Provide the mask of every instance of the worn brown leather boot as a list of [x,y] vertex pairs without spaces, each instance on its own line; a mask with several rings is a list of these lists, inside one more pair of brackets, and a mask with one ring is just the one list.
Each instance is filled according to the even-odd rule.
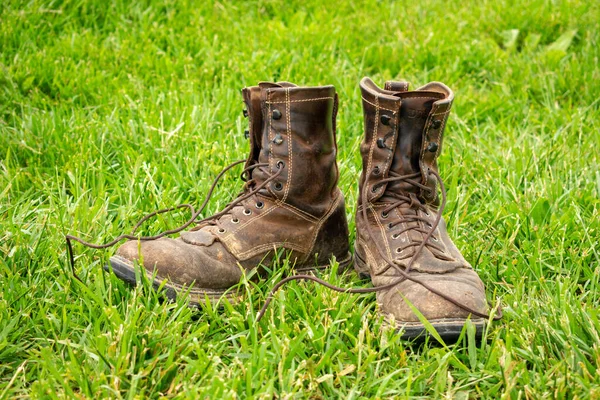
[[327,268],[334,256],[342,269],[351,262],[344,197],[337,185],[339,175],[336,160],[337,147],[335,133],[337,106],[337,96],[333,86],[313,87],[299,87],[286,82],[276,83],[261,83],[257,86],[243,89],[242,93],[247,109],[243,112],[249,119],[250,152],[243,175],[246,182],[242,193],[222,211],[174,239],[164,237],[154,240],[132,240],[122,245],[110,260],[114,273],[120,278],[131,283],[136,281],[134,263],[142,264],[149,279],[155,274],[153,283],[157,286],[166,281],[167,294],[172,298],[184,289],[189,291],[191,304],[233,296],[229,289],[238,283],[244,272],[261,265],[272,266],[276,253],[294,262],[296,272]]
[[[356,220],[355,268],[362,276],[369,276],[377,290],[377,300],[381,312],[391,319],[408,339],[421,336],[427,331],[409,305],[409,301],[427,319],[444,339],[454,340],[460,333],[469,317],[480,335],[486,322],[487,305],[484,284],[450,239],[441,212],[446,200],[436,161],[441,151],[443,132],[453,99],[453,92],[444,84],[433,82],[413,91],[408,91],[408,82],[386,82],[385,89],[378,88],[368,77],[360,82],[364,114],[365,137],[360,148],[363,164]],[[442,200],[438,194],[440,188],[442,193]]]

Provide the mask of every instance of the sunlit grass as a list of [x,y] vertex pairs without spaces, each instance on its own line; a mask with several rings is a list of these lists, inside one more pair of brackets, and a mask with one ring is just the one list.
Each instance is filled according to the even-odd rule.
[[[535,0],[524,5],[507,1],[338,2],[302,1],[197,2],[177,1],[92,1],[3,2],[0,13],[0,398],[37,397],[264,397],[430,397],[483,398],[598,397],[600,359],[599,282],[600,270],[600,130],[599,7],[595,2]],[[71,277],[63,235],[74,234],[104,243],[128,229],[147,212],[185,202],[199,204],[214,177],[224,165],[247,156],[240,88],[260,81],[287,80],[303,85],[334,84],[341,98],[338,125],[339,166],[351,230],[361,164],[358,150],[363,127],[357,81],[366,74],[378,82],[399,77],[420,85],[436,79],[455,89],[456,97],[439,163],[450,199],[445,214],[451,236],[486,282],[489,302],[503,301],[505,319],[490,326],[482,343],[474,344],[468,331],[458,343],[447,347],[428,342],[419,346],[404,342],[379,318],[373,295],[347,296],[307,283],[292,283],[279,292],[263,321],[254,322],[269,290],[291,267],[284,259],[268,278],[249,277],[241,284],[246,300],[239,305],[205,306],[199,313],[188,309],[182,299],[170,304],[147,285],[132,289],[102,269],[112,252],[76,248],[78,273],[84,285]],[[207,215],[224,207],[242,188],[236,171],[224,178],[208,208]],[[151,221],[143,230],[154,233],[183,222],[188,216],[178,213]],[[335,264],[323,277],[341,286],[368,285],[353,275],[337,276]]]

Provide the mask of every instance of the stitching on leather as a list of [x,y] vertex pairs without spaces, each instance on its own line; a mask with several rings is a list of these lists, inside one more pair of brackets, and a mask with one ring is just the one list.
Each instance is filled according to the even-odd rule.
[[[376,262],[372,252],[366,242],[360,239],[359,243],[366,254],[366,259],[365,261],[369,270],[373,269],[373,273],[377,275],[377,271],[380,269]],[[374,269],[370,268],[370,265],[374,265]]]
[[280,207],[285,209],[293,213],[299,217],[309,222],[314,223],[318,222],[318,218],[315,217],[307,213],[306,213],[299,209],[288,203],[284,203],[278,200],[277,200],[275,204]]
[[398,91],[403,92],[409,91],[408,90],[408,82],[386,82],[384,86],[384,89],[389,91],[393,91],[393,83],[396,83],[398,86]]
[[[450,106],[448,103],[446,111],[439,113],[437,112],[441,106],[434,104],[433,108],[427,121],[427,130],[425,131],[424,138],[428,138],[430,130],[432,126],[431,121],[434,116],[441,115],[445,115],[446,117],[442,119],[442,124],[439,128],[438,135],[436,141],[435,141],[438,147],[434,156],[431,162],[432,164],[439,155],[441,150],[441,136],[444,131],[447,120],[447,115],[450,111]],[[423,144],[420,158],[421,170],[424,177],[424,185],[427,185],[428,181],[428,171],[425,170],[425,158],[426,148],[428,144],[426,140],[423,140]],[[438,197],[437,192],[435,192],[433,200],[434,200]]]
[[[369,149],[369,153],[367,163],[367,172],[366,170],[367,176],[370,174],[372,164],[372,160],[374,149],[374,147],[376,143],[376,136],[377,124],[374,124],[371,143],[370,144]],[[376,109],[376,115],[378,109],[375,105]],[[370,104],[372,103],[366,102]]]
[[306,256],[302,261],[303,262],[307,260],[311,256],[314,249],[315,243],[319,233],[322,227],[325,222],[336,210],[340,202],[342,197],[341,192],[338,192],[337,197],[334,199],[333,204],[327,212],[317,223],[316,228],[310,243],[309,249]]
[[[389,205],[394,203],[387,201],[383,201],[379,202],[378,200],[377,204],[373,204],[371,203],[372,206],[377,209],[378,208],[384,208]],[[363,207],[363,205],[359,205],[361,206],[358,206],[358,211],[361,211]]]
[[[376,267],[377,270],[379,270],[379,266],[377,264],[375,257],[374,257],[372,252],[370,249],[367,245],[363,245],[363,249],[365,250],[366,254],[367,260],[370,260],[372,264]],[[377,274],[377,273],[374,268],[374,273]]]
[[288,174],[286,185],[286,189],[284,195],[282,199],[283,203],[287,199],[291,185],[292,174],[293,170],[292,159],[292,140],[291,136],[290,109],[289,88],[285,88],[286,100],[286,132],[288,148]]
[[325,222],[327,218],[332,215],[340,201],[342,197],[341,192],[342,191],[338,191],[337,196],[333,199],[332,204],[329,209],[325,214],[324,216],[319,219],[318,219],[317,223],[319,227]]
[[[233,235],[237,233],[251,223],[271,213],[277,207],[283,208],[297,216],[311,223],[317,223],[318,221],[316,218],[311,220],[308,216],[298,212],[297,213],[298,209],[286,203],[282,203],[281,201],[277,200],[276,202],[272,203],[272,205],[269,209],[262,213],[256,215],[241,225],[235,230],[224,236],[223,235],[223,239],[226,239]],[[265,196],[260,196],[264,199],[268,199]],[[272,201],[272,198],[267,200]]]
[[268,210],[251,218],[235,230],[222,238],[224,239],[229,239],[229,237],[243,229],[248,225],[253,222],[269,214],[275,209],[275,205],[274,204],[272,208],[271,206]]
[[379,98],[377,97],[375,97],[377,104],[375,104],[371,102],[364,97],[361,97],[365,102],[379,109],[383,109],[384,110],[389,111],[395,114],[398,112],[387,108],[382,107],[378,105],[379,103]]
[[[365,262],[369,271],[375,275],[380,275],[387,264],[383,260],[383,263],[378,264],[367,242],[361,239],[357,239],[359,244],[365,252],[365,256],[366,258]],[[373,243],[372,241],[369,243]]]
[[241,253],[236,256],[239,258],[249,258],[257,254],[259,254],[267,250],[275,250],[278,248],[284,248],[293,250],[297,251],[301,253],[305,253],[306,249],[295,244],[290,242],[273,242],[267,244],[261,245],[253,248],[245,252]]
[[412,99],[422,99],[436,100],[438,101],[443,99],[441,99],[436,97],[426,96],[411,96],[410,94],[411,92],[405,94],[405,98]]
[[[391,168],[391,163],[390,161],[394,151],[389,151],[384,165],[383,172],[384,175],[388,173],[389,172],[389,168]],[[390,126],[390,128],[392,129],[392,133],[395,129],[395,127],[394,126]],[[394,136],[397,140],[397,135],[395,135]],[[396,143],[395,142],[394,145],[394,149],[396,145]],[[385,186],[382,186],[382,190],[383,188]],[[387,186],[387,185],[388,184],[384,185]]]
[[[428,181],[428,173],[425,169],[425,156],[426,148],[428,144],[427,140],[422,140],[423,143],[422,146],[420,158],[421,171],[424,178],[424,185],[427,185]],[[423,135],[423,139],[429,138],[429,133],[431,129],[432,125],[431,120],[432,120],[431,113],[426,122],[427,128]],[[437,105],[433,105],[432,113],[435,113],[439,107]]]
[[[267,118],[269,122],[268,141],[269,155],[269,169],[271,173],[273,173],[272,164],[272,160],[273,156],[272,151],[272,146],[271,142],[272,138],[272,118],[270,118],[271,114],[271,106],[269,101],[267,101],[268,107],[268,118]],[[267,91],[268,95],[268,100],[270,100],[271,96],[271,91],[269,90]]]
[[[276,104],[289,103],[306,102],[317,101],[333,99],[333,97],[320,97],[318,98],[304,99],[296,100],[292,100],[276,101],[272,102],[270,101],[266,104]],[[289,88],[286,88],[286,92],[290,93],[289,92]],[[289,95],[286,94],[286,98],[289,98]]]
[[[437,139],[438,147],[435,154],[433,159],[432,160],[432,165],[438,157],[441,151],[441,147],[442,135],[445,129],[446,124],[448,119],[446,115],[446,117],[442,119],[442,124],[439,129],[438,140]],[[434,190],[434,196],[433,201],[435,201],[438,197],[437,189],[435,192]],[[445,113],[435,114],[438,115],[448,114],[450,110],[448,109]]]
[[[406,231],[402,233],[400,237],[405,237],[408,243],[410,243],[410,235],[409,231]],[[398,209],[395,209],[396,214],[399,219],[403,217],[399,213]],[[408,227],[408,222],[404,223],[403,222],[402,227],[403,229]]]
[[[387,252],[388,252],[388,256],[391,260],[391,257],[392,259],[391,252],[387,238],[385,234],[385,230],[379,221],[377,213],[372,206],[372,204],[369,204],[369,208],[370,208],[374,215],[374,218],[380,229],[382,233],[382,237],[383,237]],[[371,239],[374,240],[374,238]]]
[[441,150],[441,147],[442,135],[444,131],[447,120],[447,118],[444,118],[442,122],[442,124],[439,129],[438,140],[437,139],[438,147],[434,156],[434,158],[432,161],[438,158]]
[[257,196],[266,200],[269,202],[274,202],[273,204],[280,207],[284,208],[291,212],[308,221],[313,222],[319,221],[318,219],[312,215],[303,211],[296,207],[288,203],[284,203],[277,199],[273,200],[273,197],[268,197],[258,193]]
[[[443,248],[443,252],[447,254],[448,255],[453,259],[452,262],[457,261],[454,257],[449,254],[450,252],[446,243],[442,240],[440,232],[440,223],[444,223],[445,226],[445,221],[442,219],[434,231],[432,235],[432,236],[436,236],[438,239],[438,245],[439,245]],[[431,208],[427,211],[431,214],[433,210],[433,208],[429,207]]]
[[[381,109],[392,112],[395,118],[399,110],[395,111],[379,106],[379,97],[375,97],[376,101],[376,104],[371,103],[363,97],[362,98],[364,101],[376,107],[376,112],[374,124],[373,140],[372,140],[368,163],[367,167],[367,174],[370,174],[371,171],[372,161],[378,130],[379,118],[379,110]],[[388,163],[390,160],[393,152],[388,152],[388,154],[384,164],[384,173],[387,169],[389,167]],[[379,192],[379,190],[385,188],[383,186],[379,189],[377,189],[375,193]],[[394,128],[392,125],[391,127],[393,130]]]
[[[373,105],[376,107],[376,111],[374,124],[371,144],[370,149],[368,162],[367,167],[367,174],[370,174],[371,172],[372,163],[373,155],[375,148],[377,137],[378,128],[379,110],[379,97],[375,97],[377,105]],[[371,104],[373,103],[371,103],[367,101],[367,103]],[[367,196],[368,198],[368,193]]]

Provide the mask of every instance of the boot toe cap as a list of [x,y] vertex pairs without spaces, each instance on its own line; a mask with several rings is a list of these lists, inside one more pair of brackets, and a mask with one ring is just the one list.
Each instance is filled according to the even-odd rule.
[[186,243],[179,239],[162,238],[157,240],[145,241],[129,241],[122,245],[115,254],[121,261],[126,260],[133,270],[133,262],[143,263],[144,268],[150,273],[156,273],[158,279],[166,279],[179,285],[192,285],[199,287],[212,289],[227,288],[239,282],[242,272],[235,259],[221,244],[217,242],[208,247],[201,247]]
[[[428,321],[445,320],[466,320],[471,313],[464,309],[435,294],[420,284],[409,280],[405,280],[391,289],[379,292],[377,297],[380,308],[383,313],[393,317],[399,324],[419,322],[419,318],[412,310],[408,303],[409,301]],[[487,312],[487,305],[484,285],[475,271],[465,268],[461,268],[454,271],[442,274],[432,274],[412,272],[410,274],[440,292],[452,298],[458,303],[483,314]]]

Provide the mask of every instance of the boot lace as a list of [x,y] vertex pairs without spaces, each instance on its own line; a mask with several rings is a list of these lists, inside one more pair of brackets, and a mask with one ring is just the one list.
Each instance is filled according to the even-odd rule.
[[[138,221],[133,228],[130,234],[122,234],[107,243],[97,244],[88,242],[78,236],[70,235],[65,236],[69,261],[73,276],[83,283],[75,271],[75,259],[72,242],[74,241],[92,249],[103,249],[111,247],[123,240],[138,240],[143,241],[156,240],[169,235],[179,233],[193,224],[197,224],[196,229],[200,229],[199,225],[207,222],[211,225],[219,226],[219,219],[230,213],[233,208],[255,195],[283,172],[283,163],[279,162],[275,173],[270,173],[267,168],[269,163],[255,163],[245,168],[240,176],[245,182],[242,192],[221,211],[207,218],[197,219],[206,207],[219,181],[226,172],[246,160],[239,160],[227,166],[216,176],[199,209],[195,210],[191,204],[184,204],[151,212]],[[407,226],[395,234],[413,230],[424,235],[422,240],[412,240],[401,249],[417,247],[411,255],[390,259],[378,241],[374,241],[380,255],[386,262],[389,268],[394,268],[401,277],[388,284],[370,288],[347,288],[339,287],[312,275],[300,274],[286,277],[273,286],[263,306],[257,314],[256,323],[262,319],[275,294],[281,287],[294,280],[307,280],[315,282],[337,292],[355,294],[371,293],[390,289],[407,279],[421,285],[433,293],[462,309],[478,317],[497,320],[503,318],[500,306],[493,315],[484,314],[461,303],[446,294],[441,292],[415,277],[410,275],[411,266],[426,246],[438,258],[447,257],[441,248],[430,241],[441,219],[446,203],[446,191],[440,176],[436,171],[431,171],[439,184],[442,195],[442,200],[434,222],[426,231],[419,222],[429,223],[424,217],[402,213],[404,217],[390,224],[390,228],[407,222]],[[151,236],[142,236],[136,235],[137,230],[148,220],[160,214],[168,213],[181,208],[187,208],[191,214],[190,218],[180,226]],[[406,209],[424,209],[424,205],[412,194],[385,193],[396,199],[381,212],[387,213],[406,204]],[[390,182],[406,182],[424,190],[432,190],[417,181],[420,173],[402,176],[391,172],[391,177],[381,180],[379,184]],[[365,222],[368,220],[367,205],[367,180],[362,189],[362,205],[361,216]],[[256,168],[261,169],[268,178],[261,182],[249,177],[251,171]],[[370,224],[365,223],[370,237],[374,237]],[[409,257],[411,258],[404,267],[400,261]]]
[[[446,203],[446,191],[442,180],[437,171],[430,170],[439,185],[442,196],[442,200],[434,221],[427,231],[419,225],[413,226],[410,222],[422,221],[428,223],[427,220],[417,215],[406,215],[401,219],[395,222],[392,227],[405,222],[409,222],[408,226],[400,232],[414,230],[423,234],[423,239],[412,241],[404,247],[416,247],[407,264],[400,261],[404,258],[390,259],[379,241],[374,240],[379,254],[386,262],[389,268],[394,268],[400,276],[389,284],[368,288],[345,288],[334,285],[312,275],[302,274],[286,277],[273,286],[263,306],[258,313],[256,318],[257,322],[263,317],[277,290],[289,282],[297,280],[306,280],[315,282],[332,290],[341,293],[360,294],[377,292],[391,289],[402,282],[408,280],[418,284],[445,300],[471,314],[481,318],[497,320],[502,319],[502,311],[500,305],[493,314],[482,313],[456,300],[450,296],[434,288],[425,282],[410,274],[412,265],[426,246],[439,254],[435,256],[442,256],[442,249],[430,242],[441,219]],[[397,207],[404,205],[417,208],[425,208],[414,195],[390,193],[396,200],[381,212],[389,212]],[[422,189],[430,191],[432,190],[414,179],[420,179],[420,173],[401,176],[392,172],[391,177],[381,180],[378,184],[383,184],[387,182],[405,182]],[[365,180],[362,190],[361,202],[363,206],[361,210],[361,217],[365,223],[369,236],[374,237],[372,229],[368,222],[367,203],[368,205],[367,190],[368,180]]]
[[[269,163],[256,163],[246,168],[242,173],[240,177],[245,183],[241,191],[236,197],[234,202],[227,204],[226,208],[221,212],[203,220],[196,220],[197,225],[190,231],[195,231],[201,229],[204,225],[212,226],[216,226],[220,232],[224,232],[225,230],[222,226],[221,222],[224,217],[232,214],[234,209],[237,207],[244,207],[243,214],[247,216],[251,214],[250,208],[245,207],[245,200],[251,197],[263,188],[255,178],[252,178],[250,172],[254,169],[260,170],[264,175],[268,176],[272,175],[268,170]],[[261,200],[255,200],[255,206],[259,208],[263,208],[264,204]],[[279,174],[284,164],[283,161],[279,161],[276,166]],[[232,222],[238,223],[239,219],[234,217]],[[251,193],[248,197],[243,197],[250,193]]]
[[[241,179],[245,181],[242,191],[235,200],[230,203],[221,211],[209,217],[198,219],[206,207],[219,181],[225,173],[234,167],[246,161],[247,160],[239,160],[227,166],[216,176],[199,209],[195,210],[191,204],[181,204],[177,206],[158,210],[150,213],[145,216],[136,223],[130,234],[122,234],[107,243],[99,244],[88,242],[78,236],[70,235],[65,236],[69,261],[73,276],[81,282],[83,282],[76,273],[75,266],[75,260],[72,241],[75,241],[87,247],[95,249],[103,249],[111,247],[125,239],[145,241],[156,240],[169,235],[178,233],[184,230],[193,224],[198,224],[193,230],[198,229],[200,224],[207,222],[218,226],[220,217],[230,213],[232,209],[253,196],[275,179],[282,173],[283,167],[283,162],[278,162],[276,173],[271,173],[267,168],[269,163],[260,163],[256,162],[247,167],[242,171]],[[142,236],[136,235],[137,230],[149,219],[160,214],[168,213],[181,208],[187,208],[191,214],[190,218],[184,223],[177,227],[152,236]],[[256,179],[250,179],[250,172],[255,169],[260,169],[268,178],[259,183]]]
[[[429,230],[425,229],[425,226],[435,229],[427,218],[422,217],[417,212],[421,210],[429,217],[429,211],[425,204],[418,199],[415,193],[409,192],[399,193],[387,191],[386,196],[396,199],[381,211],[381,218],[387,218],[390,212],[394,210],[398,210],[401,218],[387,224],[388,230],[393,230],[396,226],[404,224],[404,228],[394,233],[393,238],[395,239],[406,232],[415,232],[421,234],[421,240],[413,235],[408,235],[409,239],[406,244],[397,248],[396,251],[397,255],[393,260],[403,260],[414,256],[414,252],[405,251],[420,246],[423,241],[425,247],[437,258],[446,261],[451,261],[454,259],[447,255],[442,247],[436,243],[438,239],[432,235],[426,240]],[[433,190],[416,180],[421,178],[421,172],[407,175],[400,175],[393,171],[390,171],[390,177],[382,180],[378,184],[374,186],[373,191],[379,186],[386,183],[403,182],[407,183],[417,188],[430,192]]]

